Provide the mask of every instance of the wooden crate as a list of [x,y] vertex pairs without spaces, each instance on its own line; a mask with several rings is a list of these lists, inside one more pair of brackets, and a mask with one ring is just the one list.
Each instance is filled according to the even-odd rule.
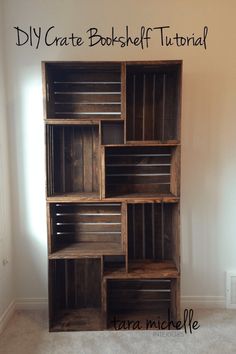
[[159,196],[164,195],[175,196],[179,197],[179,169],[177,168],[176,159],[178,158],[179,150],[178,146],[129,146],[122,145],[118,146],[114,146],[104,147],[104,151],[103,155],[105,160],[104,197],[123,197],[125,196],[135,198],[139,196]]
[[99,176],[99,129],[98,125],[75,125],[71,126],[65,125],[48,125],[46,130],[47,146],[47,163],[48,169],[47,173],[48,189],[48,196],[51,196],[61,194],[75,194],[87,197],[94,198],[99,197],[100,192],[99,187],[100,183]]
[[[165,279],[144,279],[120,280],[116,279],[107,281],[107,314],[106,323],[108,328],[117,330],[118,329],[140,329],[144,330],[149,329],[163,329],[157,326],[163,322],[168,320],[168,312],[170,321],[176,321],[177,316],[175,298],[179,280],[175,278],[167,278]],[[132,320],[132,325],[129,327],[128,323],[131,323]]]
[[100,258],[84,258],[80,259],[65,259],[49,260],[49,295],[50,331],[97,330],[101,329],[102,324],[101,303],[101,262]]
[[126,132],[127,141],[172,141],[179,140],[180,136],[179,126],[180,104],[180,91],[181,69],[180,64],[168,64],[134,65],[127,65],[127,89],[126,93],[127,107]]
[[120,64],[107,64],[105,65],[97,63],[72,63],[68,65],[68,63],[46,63],[46,88],[47,92],[46,99],[46,112],[47,118],[58,119],[72,118],[70,119],[116,119],[121,117],[121,68]]
[[123,237],[121,225],[122,221],[121,208],[121,203],[115,203],[111,204],[105,203],[52,203],[49,210],[50,216],[50,231],[49,240],[50,258],[73,258],[80,255],[101,255],[118,254],[123,252]]

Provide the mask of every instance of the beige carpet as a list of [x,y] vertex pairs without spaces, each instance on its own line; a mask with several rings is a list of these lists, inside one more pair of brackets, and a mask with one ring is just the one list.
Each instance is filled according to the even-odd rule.
[[120,331],[57,333],[48,333],[47,320],[47,316],[46,312],[40,311],[18,311],[11,320],[8,326],[0,337],[0,354],[73,354],[71,353],[99,354],[147,353],[190,354],[198,353],[205,354],[211,353],[220,354],[236,353],[236,311],[231,310],[200,310],[195,312],[194,318],[200,322],[201,327],[192,334],[186,334],[182,331]]

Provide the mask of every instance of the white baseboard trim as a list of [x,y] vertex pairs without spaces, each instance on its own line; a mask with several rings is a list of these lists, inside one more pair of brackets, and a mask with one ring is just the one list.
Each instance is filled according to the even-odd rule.
[[17,298],[15,302],[16,306],[16,310],[39,310],[43,309],[43,310],[47,309],[48,305],[48,301],[47,298]]
[[15,301],[12,301],[8,306],[1,316],[0,319],[0,334],[1,334],[7,325],[9,321],[13,315],[15,311],[16,306],[15,305]]
[[221,309],[226,308],[226,300],[224,296],[182,296],[181,299],[181,304],[182,308],[186,308],[203,309]]
[[[17,298],[16,300],[11,302],[0,318],[0,334],[4,329],[12,316],[16,310],[47,310],[48,306],[48,298]],[[222,309],[226,308],[226,300],[224,296],[181,296],[181,308],[206,309]]]
[[[199,308],[199,309],[204,308],[202,309],[226,308],[226,300],[224,296],[182,296],[181,299],[181,306],[187,308],[191,307],[196,309]],[[19,298],[15,300],[16,308],[16,309],[23,310],[46,309],[47,309],[48,305],[48,299],[46,298]]]

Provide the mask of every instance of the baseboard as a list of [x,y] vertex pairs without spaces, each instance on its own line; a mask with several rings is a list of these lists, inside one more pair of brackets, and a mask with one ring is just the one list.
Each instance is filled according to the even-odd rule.
[[10,319],[13,315],[15,311],[16,306],[15,305],[15,301],[12,301],[8,306],[2,315],[1,314],[0,321],[0,334],[1,334],[7,325]]
[[[0,334],[4,329],[8,322],[14,313],[15,310],[47,310],[48,306],[48,302],[47,298],[19,298],[11,302],[0,318]],[[181,296],[181,308],[205,309],[221,309],[226,308],[225,296]]]
[[226,308],[226,300],[224,296],[182,296],[181,299],[181,304],[182,308],[186,308],[203,309],[219,309]]
[[[207,309],[222,308],[226,308],[225,297],[223,296],[182,296],[181,299],[181,306],[187,308],[193,308],[197,309],[197,308],[201,309],[202,308]],[[48,299],[46,298],[19,298],[15,300],[16,308],[16,309],[23,310],[46,309],[47,309],[48,305]]]
[[43,310],[47,309],[48,306],[48,302],[47,298],[17,298],[15,304],[16,302],[16,309],[19,310]]

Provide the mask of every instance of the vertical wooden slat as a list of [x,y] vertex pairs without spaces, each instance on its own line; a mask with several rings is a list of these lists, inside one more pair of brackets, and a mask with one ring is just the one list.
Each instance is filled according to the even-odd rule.
[[142,204],[142,258],[145,259],[146,257],[146,246],[145,242],[146,238],[145,227],[145,206],[146,205]]
[[92,172],[93,177],[92,182],[92,190],[93,192],[97,192],[99,190],[100,182],[100,171],[99,167],[100,165],[99,161],[100,157],[99,140],[99,136],[97,133],[97,126],[92,126],[92,168],[93,174]]
[[124,63],[121,63],[121,119],[126,119],[126,63],[122,62]]
[[62,178],[62,191],[63,193],[66,192],[66,185],[65,180],[66,182],[66,177],[65,175],[67,170],[69,169],[65,169],[65,152],[66,154],[65,147],[65,128],[63,125],[61,132],[61,152],[62,162],[61,170]]
[[132,204],[128,204],[127,209],[127,215],[128,219],[127,221],[128,223],[127,236],[128,234],[127,241],[128,250],[127,255],[127,259],[129,260],[133,259],[134,255],[133,257],[134,252],[133,245],[134,240],[133,223],[133,206]]
[[84,192],[92,192],[92,167],[93,161],[91,140],[90,130],[86,127],[87,128],[84,128],[83,142],[83,146],[84,166]]
[[164,72],[163,77],[163,93],[162,110],[162,135],[161,139],[164,140],[165,138],[165,113],[166,97],[166,76]]
[[145,121],[146,117],[145,113],[146,105],[145,107],[146,101],[146,76],[147,75],[143,74],[143,107],[142,124],[142,140],[145,140]]
[[52,194],[52,182],[51,184],[52,171],[50,167],[51,163],[51,147],[50,126],[46,126],[45,129],[45,140],[46,148],[45,150],[46,154],[45,159],[46,157],[46,194],[47,196],[51,196]]
[[50,254],[55,250],[54,245],[54,243],[52,231],[52,223],[51,210],[50,210],[52,206],[51,207],[49,203],[48,202],[46,206],[47,216],[47,226],[48,244],[48,254]]
[[150,140],[154,139],[153,136],[153,120],[156,118],[153,116],[155,112],[154,108],[154,104],[155,96],[153,90],[153,74],[151,73],[146,73],[144,82],[145,86],[144,93],[144,112],[145,118],[144,116],[143,133],[143,140]]
[[177,128],[176,137],[180,142],[181,140],[181,118],[182,100],[182,72],[183,68],[182,64],[183,63],[179,64],[178,77],[177,94]]
[[74,293],[75,291],[74,298],[75,308],[78,308],[79,307],[78,298],[78,291],[79,287],[78,280],[77,271],[77,267],[76,267],[77,265],[76,260],[74,260],[73,265],[74,282]]
[[162,127],[163,107],[163,74],[159,73],[157,73],[155,79],[155,93],[154,97],[155,105],[155,136],[157,140],[161,140],[162,138]]
[[64,262],[65,272],[64,279],[65,287],[64,291],[65,289],[65,308],[67,308],[68,310],[69,304],[69,299],[68,284],[68,260],[65,260]]
[[162,202],[161,204],[161,257],[162,261],[164,260],[165,256],[164,249],[165,251],[164,242],[165,242],[164,235],[165,230],[164,229],[164,207]]
[[180,146],[178,146],[174,148],[173,149],[171,160],[171,166],[170,171],[171,175],[170,180],[170,192],[176,196],[179,196],[180,192],[180,162],[181,164],[180,157]]
[[125,120],[124,121],[124,130],[123,135],[124,143],[126,143],[127,137],[127,130],[126,132],[127,126],[127,103],[126,99],[127,95],[127,78],[126,67],[126,63],[121,63],[121,119]]
[[54,261],[49,261],[48,259],[48,303],[49,321],[49,330],[51,330],[55,316],[55,299],[53,295],[53,288],[55,285],[55,281],[56,277],[54,267]]
[[172,254],[173,260],[179,272],[180,270],[180,206],[178,202],[177,204],[173,205],[172,218],[172,246]]
[[100,151],[101,170],[101,188],[100,186],[101,190],[101,197],[102,199],[105,198],[106,190],[105,192],[106,187],[105,170],[105,147],[103,146],[101,146]]
[[136,126],[135,121],[136,123],[136,97],[135,93],[136,91],[136,76],[135,74],[131,77],[133,77],[133,92],[132,96],[133,98],[133,102],[132,119],[132,137],[134,141],[136,138]]
[[83,130],[82,126],[74,129],[75,135],[74,134],[73,153],[74,159],[73,168],[73,182],[74,188],[72,188],[76,191],[82,192],[83,191],[84,177],[82,172],[83,170],[83,140],[82,134]]
[[55,192],[55,188],[54,165],[54,152],[53,148],[54,144],[54,133],[53,128],[54,127],[50,126],[50,151],[49,149],[51,156],[51,162],[49,166],[50,176],[51,174],[50,178],[51,190],[51,194],[52,196]]
[[135,208],[136,204],[132,204],[132,219],[133,229],[132,227],[133,233],[133,257],[135,260],[136,256],[136,229],[135,224],[136,226],[135,221],[136,221],[135,214]]
[[152,230],[152,203],[145,203],[144,205],[143,203],[144,211],[144,230],[145,228],[144,236],[145,246],[144,244],[145,249],[144,254],[145,259],[153,259],[153,249]]
[[127,255],[127,203],[122,203],[121,206],[121,237],[122,251],[123,249],[126,253]]
[[155,231],[155,212],[154,207],[155,209],[155,203],[152,203],[152,256],[154,260],[156,257],[156,248]]
[[180,316],[180,279],[178,278],[176,279],[172,279],[171,284],[171,316],[173,321],[178,321],[181,319]]
[[136,94],[135,96],[136,88],[136,75],[134,74],[132,75],[133,81],[132,79],[133,85],[133,102],[132,119],[132,140],[135,140],[136,138]]
[[107,327],[107,319],[108,315],[107,310],[107,282],[106,278],[104,278],[102,279],[101,290],[101,304],[102,320],[103,328],[106,329]]
[[156,105],[155,101],[156,91],[156,74],[153,74],[153,88],[152,93],[153,91],[153,98],[152,96],[153,101],[152,108],[152,140],[157,139],[157,137],[155,135],[155,125],[156,127],[155,120],[156,120],[155,115],[155,109]]
[[161,229],[162,221],[161,204],[155,204],[154,212],[155,216],[155,226],[156,224],[155,231],[155,238],[156,236],[155,249],[156,259],[159,261],[163,260],[162,259],[162,241],[161,243],[162,237],[162,231]]

